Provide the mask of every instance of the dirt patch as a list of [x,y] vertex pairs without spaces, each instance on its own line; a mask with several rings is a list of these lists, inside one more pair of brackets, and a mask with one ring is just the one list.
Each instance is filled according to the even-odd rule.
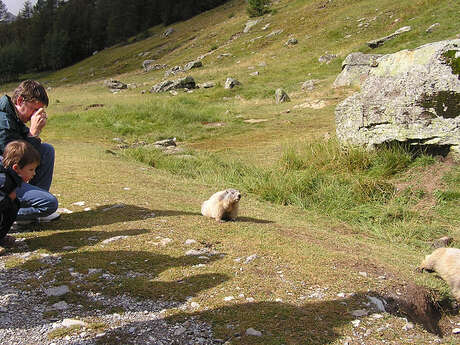
[[440,336],[442,335],[441,330],[438,324],[442,316],[440,308],[433,295],[430,291],[425,288],[409,283],[408,285],[402,286],[394,292],[393,291],[384,297],[387,303],[387,311],[391,314],[406,316],[409,320],[422,326],[429,332]]
[[418,203],[414,207],[414,209],[419,210],[428,211],[436,205],[436,199],[433,194],[437,190],[443,189],[445,186],[443,182],[443,178],[453,167],[455,163],[451,157],[439,158],[439,162],[427,167],[417,167],[410,170],[400,179],[393,182],[397,190],[401,193],[409,188],[413,190],[420,190],[424,192],[424,195]]

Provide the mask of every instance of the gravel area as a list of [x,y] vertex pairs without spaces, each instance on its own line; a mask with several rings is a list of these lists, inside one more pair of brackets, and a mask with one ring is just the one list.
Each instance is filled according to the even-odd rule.
[[[64,298],[60,298],[71,291],[69,285],[56,286],[57,282],[53,279],[34,288],[29,282],[44,278],[49,268],[33,272],[21,269],[5,267],[6,260],[14,258],[23,260],[41,254],[28,252],[26,247],[21,253],[9,253],[0,258],[0,345],[52,345],[133,344],[139,345],[146,344],[155,345],[178,344],[200,344],[207,345],[224,343],[220,339],[215,339],[210,325],[191,317],[180,323],[175,323],[165,320],[166,313],[170,308],[187,309],[187,302],[183,303],[178,302],[136,299],[126,295],[108,296],[90,291],[79,291],[72,285],[72,292],[80,296],[75,304],[66,302]],[[42,255],[42,262],[55,265],[60,262],[59,256]],[[76,304],[85,300],[86,306]],[[86,279],[77,275],[76,280]],[[59,336],[52,336],[59,332]]]

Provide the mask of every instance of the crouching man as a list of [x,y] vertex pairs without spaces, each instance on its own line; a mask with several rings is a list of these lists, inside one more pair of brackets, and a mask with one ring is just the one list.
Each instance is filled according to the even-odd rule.
[[[24,140],[31,144],[40,154],[40,164],[37,168],[35,176],[27,183],[23,183],[16,191],[16,195],[20,203],[20,207],[16,222],[18,226],[24,226],[36,222],[45,222],[58,219],[60,215],[56,212],[58,205],[56,197],[49,192],[53,176],[55,153],[52,145],[41,142],[40,135],[47,122],[47,115],[44,109],[49,103],[48,95],[41,84],[32,80],[27,80],[18,85],[11,99],[7,94],[0,98],[0,155],[2,155],[7,144],[12,141],[19,140]],[[25,125],[30,121],[30,129]]]

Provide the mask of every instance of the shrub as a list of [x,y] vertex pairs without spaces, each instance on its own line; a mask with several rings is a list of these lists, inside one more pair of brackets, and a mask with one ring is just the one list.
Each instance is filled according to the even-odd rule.
[[261,16],[269,11],[270,0],[248,0],[248,2],[247,11],[250,17],[256,17]]

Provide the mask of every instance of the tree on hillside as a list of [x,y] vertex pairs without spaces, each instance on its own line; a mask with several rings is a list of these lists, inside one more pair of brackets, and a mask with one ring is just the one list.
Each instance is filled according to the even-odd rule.
[[0,22],[2,22],[6,21],[8,15],[8,11],[6,5],[0,0]]
[[269,10],[270,0],[248,0],[247,3],[248,1],[247,11],[250,17],[254,17],[261,16],[264,14],[269,12]]
[[[15,21],[0,23],[0,78],[9,79],[21,73],[51,69],[58,69],[77,62],[91,55],[93,52],[121,42],[126,42],[131,36],[146,37],[149,28],[161,24],[168,25],[175,22],[185,20],[228,1],[228,0],[134,0],[127,1],[121,0],[37,0],[34,6],[31,0],[27,0]],[[8,13],[2,0],[0,0],[0,18],[2,13]]]
[[29,19],[32,17],[33,13],[33,7],[31,3],[31,1],[27,0],[24,4],[22,9],[19,11],[18,18],[21,19]]

